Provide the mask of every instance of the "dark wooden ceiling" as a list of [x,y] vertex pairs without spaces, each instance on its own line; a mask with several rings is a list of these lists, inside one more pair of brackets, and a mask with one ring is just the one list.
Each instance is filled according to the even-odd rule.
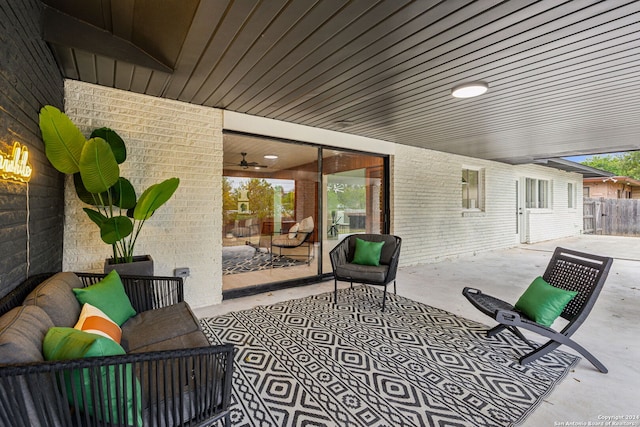
[[[640,3],[636,1],[482,0],[475,1],[339,0],[45,0],[43,30],[65,77],[130,91],[442,151],[516,164],[554,157],[640,149]],[[489,92],[477,98],[455,99],[450,96],[450,87],[472,79],[489,82]]]

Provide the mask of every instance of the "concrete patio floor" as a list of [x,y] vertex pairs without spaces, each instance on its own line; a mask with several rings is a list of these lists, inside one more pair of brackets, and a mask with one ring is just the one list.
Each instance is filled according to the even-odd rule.
[[[624,418],[640,416],[640,327],[640,238],[584,235],[575,237],[544,242],[448,259],[436,263],[400,268],[397,281],[398,294],[491,326],[495,324],[471,306],[461,294],[463,286],[472,286],[514,303],[535,276],[542,274],[556,246],[614,257],[614,262],[603,290],[590,316],[572,337],[594,354],[609,370],[608,374],[601,374],[584,358],[526,420],[522,426],[615,425],[640,426],[640,419]],[[328,282],[225,301],[219,305],[196,309],[195,313],[200,317],[207,317],[333,290],[333,280]],[[539,336],[529,335],[533,340],[542,341]],[[566,347],[560,347],[565,351],[572,351]],[[341,282],[340,287],[349,286]]]

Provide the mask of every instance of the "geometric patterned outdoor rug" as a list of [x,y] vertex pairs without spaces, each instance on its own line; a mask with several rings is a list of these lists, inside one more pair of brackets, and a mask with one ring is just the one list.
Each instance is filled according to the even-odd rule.
[[269,253],[260,252],[249,246],[249,253],[239,253],[226,256],[223,254],[222,265],[223,275],[236,274],[240,273],[264,270],[272,268],[276,268],[291,267],[306,264],[305,260],[291,258],[274,254],[272,258]]
[[332,292],[200,320],[211,344],[232,343],[237,346],[234,369],[231,417],[233,426],[470,426],[509,426],[521,423],[569,372],[579,358],[557,350],[526,366],[518,365],[517,358],[529,348],[507,332],[490,339],[485,336],[487,326],[390,293],[384,314],[380,312],[381,289],[365,286],[357,286],[352,289],[339,289],[338,304],[334,304]]

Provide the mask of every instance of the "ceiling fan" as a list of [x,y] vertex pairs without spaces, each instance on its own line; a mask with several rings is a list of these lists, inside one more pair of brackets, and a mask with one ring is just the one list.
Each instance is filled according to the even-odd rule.
[[247,152],[243,152],[239,154],[243,155],[242,156],[242,160],[238,163],[234,163],[231,165],[242,167],[243,169],[254,168],[256,169],[261,168],[266,168],[269,166],[260,164],[259,163],[254,161],[250,162],[249,163],[246,159]]

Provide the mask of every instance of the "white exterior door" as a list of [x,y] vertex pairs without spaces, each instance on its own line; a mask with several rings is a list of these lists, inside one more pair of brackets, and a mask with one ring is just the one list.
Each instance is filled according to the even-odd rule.
[[515,243],[527,243],[528,231],[527,210],[525,207],[525,187],[524,189],[525,178],[515,180],[515,217],[514,221],[515,233]]

